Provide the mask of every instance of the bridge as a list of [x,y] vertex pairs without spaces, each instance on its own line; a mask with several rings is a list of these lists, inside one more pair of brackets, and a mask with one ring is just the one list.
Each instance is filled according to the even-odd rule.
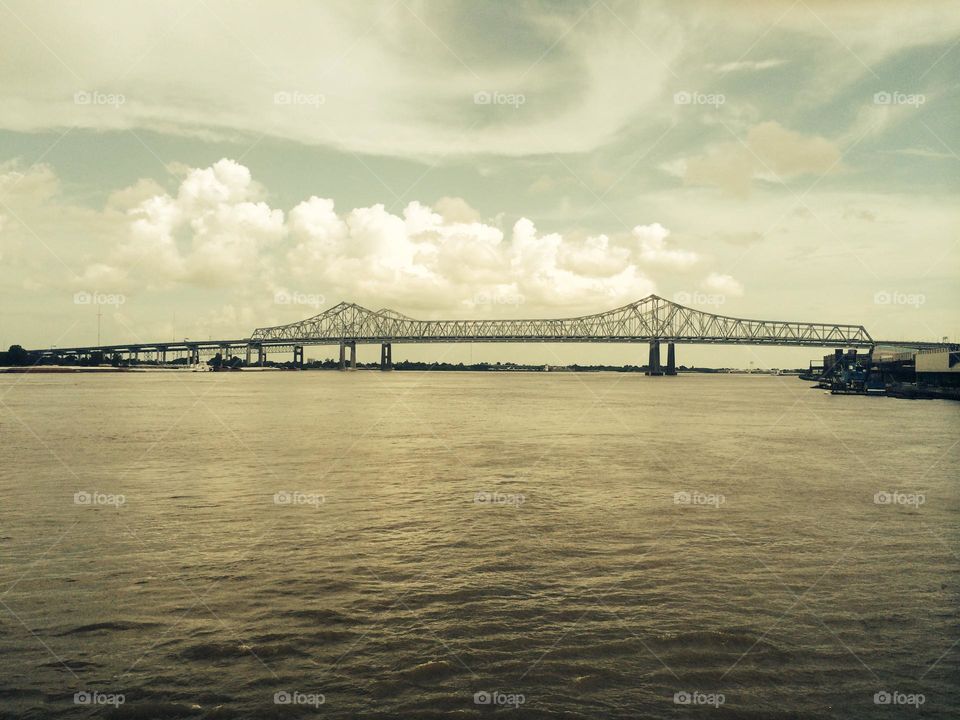
[[[346,350],[350,351],[350,367],[356,367],[356,344],[381,344],[381,368],[391,368],[393,343],[649,343],[649,375],[676,374],[676,344],[756,345],[849,348],[873,348],[879,345],[911,349],[944,347],[937,342],[875,341],[862,325],[746,319],[708,313],[651,295],[643,299],[609,311],[577,317],[554,319],[446,320],[418,320],[388,309],[373,311],[356,304],[343,302],[307,319],[285,325],[257,328],[248,339],[142,343],[31,350],[42,357],[87,356],[97,353],[138,358],[140,353],[152,354],[165,364],[168,352],[188,354],[190,364],[199,363],[200,351],[234,352],[243,353],[249,366],[255,351],[257,364],[264,365],[268,351],[292,350],[295,364],[302,365],[305,345],[339,345],[341,367],[346,368]],[[667,363],[661,366],[661,343],[667,344]]]

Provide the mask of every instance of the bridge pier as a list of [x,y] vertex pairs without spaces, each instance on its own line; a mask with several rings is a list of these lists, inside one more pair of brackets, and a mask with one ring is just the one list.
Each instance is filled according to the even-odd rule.
[[665,375],[670,376],[677,376],[675,350],[675,343],[671,342],[668,342],[667,349],[667,366],[665,371]]
[[339,363],[341,371],[346,369],[345,352],[346,347],[350,347],[350,369],[356,370],[356,341],[350,341],[342,340],[340,343],[340,354]]
[[245,361],[244,366],[249,367],[251,363],[252,350],[252,346],[249,344],[247,344],[245,350]]
[[258,358],[257,363],[258,367],[264,367],[267,359],[267,354],[265,349],[263,345],[258,345],[257,348],[258,354]]
[[381,356],[380,369],[384,371],[393,369],[392,362],[392,343],[382,343],[381,348]]
[[189,349],[190,354],[189,357],[189,365],[200,365],[200,352],[198,346],[191,346]]
[[293,348],[293,362],[296,367],[302,369],[304,365],[304,347],[296,344]]
[[660,340],[651,340],[649,346],[649,352],[648,369],[645,374],[649,376],[661,376],[665,373],[661,370],[660,357]]

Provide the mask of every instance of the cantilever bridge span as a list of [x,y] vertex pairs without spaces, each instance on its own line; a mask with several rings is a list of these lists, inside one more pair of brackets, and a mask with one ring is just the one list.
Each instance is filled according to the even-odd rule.
[[862,325],[743,319],[708,313],[651,295],[641,300],[609,311],[579,317],[555,319],[448,320],[417,320],[388,309],[373,311],[346,301],[306,320],[280,326],[257,328],[248,339],[148,343],[36,350],[42,355],[85,355],[96,352],[136,355],[141,352],[155,352],[165,360],[167,351],[189,352],[191,362],[198,362],[200,350],[245,351],[248,365],[255,350],[259,363],[265,362],[267,350],[292,349],[295,362],[302,363],[304,345],[339,344],[341,366],[345,366],[345,350],[350,349],[351,365],[355,366],[356,344],[381,344],[381,366],[390,367],[393,343],[464,343],[485,342],[526,343],[531,342],[650,343],[650,373],[660,373],[660,343],[668,344],[667,374],[675,369],[675,343],[706,344],[871,348],[880,344],[912,348],[933,347],[937,343],[917,342],[876,342]]

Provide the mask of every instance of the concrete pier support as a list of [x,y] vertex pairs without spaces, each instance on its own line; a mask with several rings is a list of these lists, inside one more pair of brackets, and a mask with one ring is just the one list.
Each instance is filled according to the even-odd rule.
[[293,362],[296,367],[302,369],[304,365],[304,346],[294,346],[293,351]]
[[350,349],[350,369],[356,369],[356,341],[341,341],[340,346],[340,352],[339,365],[341,370],[346,370],[346,365],[345,350],[348,346]]
[[160,350],[160,362],[163,366],[167,364],[167,350],[168,349],[164,348]]
[[675,343],[671,342],[668,342],[667,351],[667,364],[665,372],[665,375],[670,376],[677,376],[675,349]]
[[245,349],[245,366],[250,366],[251,362],[252,350],[252,345],[248,344]]
[[190,349],[190,358],[189,365],[200,365],[200,354],[199,347],[193,346]]
[[266,350],[263,345],[258,345],[257,348],[258,356],[257,363],[258,367],[264,367],[266,363],[267,357]]
[[380,369],[384,371],[393,369],[392,362],[392,343],[382,343],[381,348],[381,356]]
[[660,340],[651,340],[649,346],[649,352],[648,369],[645,374],[649,376],[662,376],[663,372],[661,368],[660,359]]

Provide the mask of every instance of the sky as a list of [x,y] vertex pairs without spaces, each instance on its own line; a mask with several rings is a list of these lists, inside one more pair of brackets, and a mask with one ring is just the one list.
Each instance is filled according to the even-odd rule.
[[[708,312],[750,318],[862,324],[877,339],[960,340],[960,125],[960,14],[952,2],[495,2],[430,1],[233,3],[205,0],[129,3],[0,0],[0,344],[32,348],[89,344],[117,342],[248,337],[255,327],[297,321],[345,300],[421,318],[567,317],[618,307],[653,293]],[[645,346],[477,346],[395,348],[394,359],[511,360],[557,363],[646,362]],[[820,349],[683,347],[677,362],[704,365],[804,367]],[[378,358],[376,347],[360,350],[361,361]],[[307,357],[327,357],[333,351],[311,348]]]

